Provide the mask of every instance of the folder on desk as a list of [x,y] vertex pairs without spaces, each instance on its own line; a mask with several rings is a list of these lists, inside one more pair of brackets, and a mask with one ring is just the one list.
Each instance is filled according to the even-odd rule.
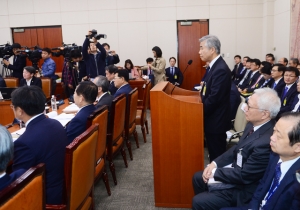
[[64,109],[62,111],[65,113],[75,113],[79,111],[79,107],[74,103],[68,106]]

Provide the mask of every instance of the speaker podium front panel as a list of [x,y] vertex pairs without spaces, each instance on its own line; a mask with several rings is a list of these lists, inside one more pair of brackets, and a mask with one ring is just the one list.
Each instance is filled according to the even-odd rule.
[[192,178],[194,173],[204,168],[204,149],[203,138],[204,134],[203,123],[203,106],[198,92],[185,90],[175,86],[168,82],[160,82],[150,90],[151,114],[152,138],[153,159],[154,181],[155,206],[160,207],[187,208],[191,208],[192,199],[194,195],[192,184]]

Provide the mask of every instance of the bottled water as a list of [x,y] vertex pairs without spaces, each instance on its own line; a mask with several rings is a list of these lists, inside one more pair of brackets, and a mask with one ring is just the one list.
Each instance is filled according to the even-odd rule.
[[56,98],[54,95],[52,95],[51,100],[51,105],[52,111],[56,111],[57,113],[57,109]]

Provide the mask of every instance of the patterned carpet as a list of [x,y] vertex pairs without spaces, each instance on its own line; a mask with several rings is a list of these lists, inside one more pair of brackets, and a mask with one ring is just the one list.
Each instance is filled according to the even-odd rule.
[[128,163],[128,168],[125,168],[122,156],[120,154],[114,161],[118,184],[114,185],[112,177],[108,167],[106,167],[108,175],[111,191],[111,196],[108,196],[105,186],[101,178],[95,186],[95,190],[94,194],[95,202],[95,208],[98,210],[162,210],[173,210],[171,209],[181,210],[178,208],[161,208],[155,207],[154,200],[153,168],[152,167],[152,138],[150,112],[148,112],[149,133],[147,136],[147,143],[144,144],[140,126],[137,126],[138,138],[139,138],[140,148],[137,148],[133,137],[131,137],[132,150],[133,154],[133,161],[130,160],[128,151],[126,147],[126,155]]

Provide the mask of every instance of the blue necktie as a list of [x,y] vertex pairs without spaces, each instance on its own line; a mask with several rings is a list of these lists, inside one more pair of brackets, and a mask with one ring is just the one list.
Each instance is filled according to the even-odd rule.
[[272,88],[273,89],[275,89],[276,85],[275,81]]
[[285,87],[282,97],[283,100],[286,95],[288,91],[288,87]]
[[272,196],[279,185],[279,181],[281,176],[281,171],[280,166],[282,162],[281,162],[277,163],[277,164],[275,168],[275,172],[274,175],[273,182],[268,192],[267,198],[266,199],[266,203],[263,207],[262,209],[265,210],[269,209],[268,206],[268,202]]

